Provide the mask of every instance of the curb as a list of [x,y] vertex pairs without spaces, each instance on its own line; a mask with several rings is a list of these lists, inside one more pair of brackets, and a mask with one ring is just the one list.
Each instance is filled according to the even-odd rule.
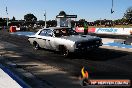
[[27,84],[21,79],[7,68],[5,67],[1,64],[0,63],[0,68],[6,73],[14,80],[22,87],[25,88],[33,88],[31,87]]

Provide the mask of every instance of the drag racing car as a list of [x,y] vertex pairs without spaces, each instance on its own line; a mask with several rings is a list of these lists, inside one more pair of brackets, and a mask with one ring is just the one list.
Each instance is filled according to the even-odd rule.
[[64,56],[68,56],[70,54],[68,53],[77,52],[84,52],[86,51],[95,49],[102,45],[102,39],[99,37],[87,35],[80,35],[71,28],[65,27],[51,27],[49,28],[44,28],[39,30],[35,35],[29,36],[29,37],[28,41],[29,39],[30,44],[32,44],[35,50],[37,50],[41,48],[45,48],[45,49],[57,51],[62,52],[60,53]]

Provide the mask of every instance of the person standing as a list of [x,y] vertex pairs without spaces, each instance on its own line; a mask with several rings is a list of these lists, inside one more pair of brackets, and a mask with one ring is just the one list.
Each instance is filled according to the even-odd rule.
[[86,21],[84,23],[84,35],[87,35],[88,33],[88,25]]

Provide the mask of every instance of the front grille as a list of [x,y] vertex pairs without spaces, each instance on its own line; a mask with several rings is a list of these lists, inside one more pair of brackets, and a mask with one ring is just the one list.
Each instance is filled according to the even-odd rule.
[[101,42],[101,40],[90,40],[92,41],[87,41],[78,43],[77,49],[78,48],[84,48],[91,47],[100,46]]

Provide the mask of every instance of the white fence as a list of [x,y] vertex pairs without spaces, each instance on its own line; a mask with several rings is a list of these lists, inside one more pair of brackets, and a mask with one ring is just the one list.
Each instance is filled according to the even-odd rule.
[[[108,34],[121,35],[131,35],[132,33],[132,28],[90,28],[89,27],[88,32],[92,33],[103,34]],[[76,31],[79,32],[83,32],[84,30],[84,28],[83,27],[80,27],[76,28]]]

